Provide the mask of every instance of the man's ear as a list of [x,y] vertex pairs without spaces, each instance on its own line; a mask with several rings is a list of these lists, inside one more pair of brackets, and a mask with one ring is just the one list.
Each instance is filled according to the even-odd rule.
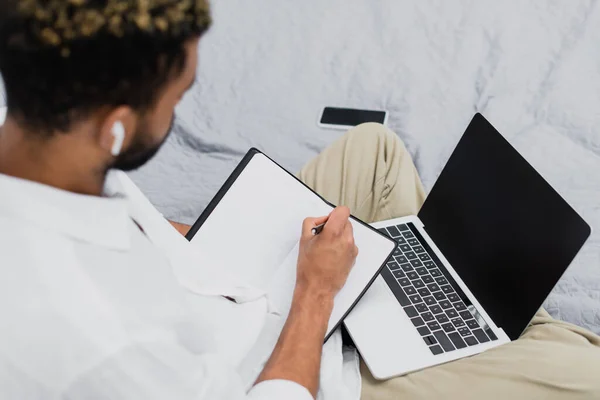
[[138,120],[136,113],[129,107],[123,105],[108,112],[100,122],[100,127],[97,139],[100,147],[112,156],[118,156],[123,150],[128,148],[136,131]]

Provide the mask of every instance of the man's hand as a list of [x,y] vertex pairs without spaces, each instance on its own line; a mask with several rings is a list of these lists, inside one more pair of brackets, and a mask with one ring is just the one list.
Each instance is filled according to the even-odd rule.
[[[349,220],[350,210],[346,207],[337,207],[328,217],[314,218],[307,218],[303,223],[297,270],[297,290],[307,291],[315,295],[322,295],[328,297],[334,297],[344,285],[358,254],[358,249],[355,244],[352,225]],[[326,222],[321,234],[312,235],[312,228]]]
[[[359,252],[354,242],[353,231],[349,218],[350,213],[348,207],[338,207],[328,216],[320,218],[309,218],[304,221],[302,232],[297,270],[297,281],[291,309],[282,333],[269,361],[258,379],[257,383],[268,380],[283,379],[295,382],[305,387],[316,397],[319,384],[319,376],[322,347],[333,305],[333,298],[343,286]],[[326,222],[325,227],[319,235],[312,236],[312,228]]]

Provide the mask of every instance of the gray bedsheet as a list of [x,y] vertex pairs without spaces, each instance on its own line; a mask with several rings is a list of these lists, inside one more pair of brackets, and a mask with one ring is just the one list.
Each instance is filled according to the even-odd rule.
[[[213,0],[215,25],[201,44],[197,84],[180,105],[174,134],[155,160],[131,176],[167,218],[192,224],[248,148],[256,146],[294,172],[342,133],[317,128],[316,120],[323,105],[333,105],[389,109],[389,126],[406,142],[427,189],[431,188],[451,152],[475,112],[482,112],[594,228],[600,228],[600,11],[597,1],[477,0],[447,1],[433,0],[331,0],[325,1]],[[545,303],[551,315],[600,332],[600,235],[595,233]]]

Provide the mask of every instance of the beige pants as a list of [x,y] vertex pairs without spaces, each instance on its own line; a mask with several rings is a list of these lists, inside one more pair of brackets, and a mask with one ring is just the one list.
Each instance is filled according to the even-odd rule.
[[[510,399],[600,399],[600,338],[592,333],[576,326],[552,319],[544,310],[540,310],[522,337],[516,341],[475,356],[386,381],[376,381],[363,363],[361,367],[363,383],[362,400],[421,399]],[[423,188],[410,156],[399,138],[385,127],[377,124],[364,124],[350,131],[304,167],[298,176],[307,184],[334,204],[349,206],[355,216],[369,222],[416,214],[424,200]]]

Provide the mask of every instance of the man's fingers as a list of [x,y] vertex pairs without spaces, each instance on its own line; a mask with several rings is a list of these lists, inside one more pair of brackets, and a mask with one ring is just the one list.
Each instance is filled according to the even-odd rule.
[[344,228],[344,232],[343,234],[346,239],[349,243],[353,245],[354,244],[354,240],[353,227],[350,221],[348,220]]
[[345,226],[345,232],[353,238],[354,237],[354,233],[353,226],[349,218]]
[[350,215],[350,211],[348,207],[342,206],[334,209],[330,215],[325,226],[325,230],[335,235],[339,235],[343,234],[346,228],[346,224],[348,224],[348,220]]
[[325,216],[319,217],[318,218],[314,218],[313,222],[314,226],[313,227],[320,225],[324,223],[326,223],[329,218],[329,215]]
[[315,227],[324,223],[328,220],[329,216],[321,216],[323,217],[319,217],[313,218],[311,217],[304,219],[302,229],[302,236],[312,236],[312,229]]
[[355,244],[354,232],[352,223],[351,223],[349,219],[345,228],[344,235],[348,243],[351,247],[351,253],[353,257],[357,257],[358,253],[358,248]]
[[309,238],[312,234],[312,229],[317,226],[325,223],[324,231],[329,234],[338,235],[338,236],[344,234],[349,228],[349,236],[353,238],[353,229],[349,221],[350,211],[348,207],[343,206],[335,208],[328,216],[313,218],[307,218],[303,221],[302,232],[302,237]]

